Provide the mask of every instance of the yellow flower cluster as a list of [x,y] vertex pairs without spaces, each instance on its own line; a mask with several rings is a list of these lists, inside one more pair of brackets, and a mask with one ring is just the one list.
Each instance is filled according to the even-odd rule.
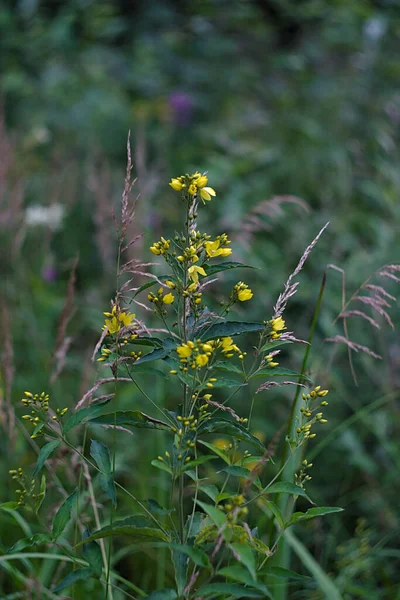
[[43,492],[37,495],[34,494],[35,486],[35,478],[29,481],[23,472],[23,470],[20,466],[18,469],[13,469],[9,470],[9,473],[19,486],[19,489],[15,490],[17,497],[17,504],[22,507],[26,505],[30,497],[34,500],[38,499],[39,496],[43,496]]
[[214,241],[205,241],[204,245],[207,257],[210,258],[214,258],[220,256],[225,257],[229,256],[232,252],[231,248],[226,247],[231,243],[226,234],[221,234],[223,235],[217,237]]
[[238,300],[242,302],[250,300],[253,296],[253,294],[251,290],[248,286],[248,285],[242,282],[237,282],[239,283],[234,286],[233,297],[234,301]]
[[127,327],[131,325],[136,315],[128,312],[121,311],[117,305],[114,305],[111,312],[106,312],[102,313],[106,316],[104,327],[103,325],[103,330],[107,330],[108,334],[114,334],[120,331],[123,327]]
[[274,361],[274,354],[269,354],[265,356],[264,360],[268,368],[274,368],[278,366],[279,364],[278,362]]
[[285,321],[280,315],[280,317],[273,319],[269,322],[271,329],[269,336],[273,340],[279,339],[281,335],[281,332],[286,329],[285,322]]
[[224,337],[221,341],[217,339],[218,345],[221,349],[222,354],[227,358],[230,358],[234,356],[234,352],[238,354],[240,359],[242,359],[246,356],[247,352],[242,352],[238,346],[233,343],[232,337]]
[[190,196],[194,196],[198,194],[204,203],[206,201],[210,201],[212,196],[217,196],[215,191],[212,187],[207,187],[208,179],[206,175],[196,172],[191,175],[187,174],[176,178],[172,178],[169,185],[176,191],[187,191]]
[[[40,394],[33,394],[28,391],[23,392],[25,396],[21,401],[24,405],[26,407],[31,409],[31,414],[23,415],[21,418],[33,424],[35,428],[34,432],[31,437],[32,439],[44,434],[41,429],[46,423],[48,418],[46,414],[49,410],[49,395],[44,392]],[[53,417],[54,420],[58,420],[64,416],[68,410],[68,408],[58,409]]]
[[167,240],[163,237],[161,237],[160,241],[156,242],[154,242],[152,246],[150,248],[151,252],[156,255],[161,255],[165,254],[168,250],[170,246],[170,240]]
[[164,295],[164,291],[162,287],[161,286],[158,290],[157,297],[155,294],[151,293],[148,294],[148,300],[153,303],[158,303],[158,305],[164,304],[168,305],[173,303],[175,299],[175,296],[170,292]]
[[176,348],[176,351],[180,357],[180,361],[186,368],[189,363],[192,369],[198,369],[207,365],[214,349],[212,345],[208,343],[204,343],[200,340],[192,341],[190,340],[186,343],[184,343]]
[[301,439],[312,439],[316,437],[316,433],[311,433],[312,425],[317,422],[325,425],[329,420],[323,418],[323,412],[316,412],[318,408],[327,406],[328,402],[324,400],[321,401],[319,407],[312,408],[314,401],[320,398],[324,398],[329,392],[328,390],[321,390],[321,386],[317,386],[308,394],[303,393],[302,395],[305,405],[299,409],[303,417],[303,423],[296,430],[301,437]]

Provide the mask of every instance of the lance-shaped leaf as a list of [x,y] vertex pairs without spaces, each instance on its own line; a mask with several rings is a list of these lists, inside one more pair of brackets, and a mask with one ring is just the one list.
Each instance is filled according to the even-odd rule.
[[225,583],[211,583],[203,585],[196,593],[199,597],[206,598],[218,598],[222,595],[228,597],[245,599],[254,598],[261,598],[265,599],[265,592],[235,584]]
[[307,499],[311,504],[315,504],[309,497],[304,489],[297,485],[291,482],[285,481],[275,483],[270,486],[265,490],[265,494],[282,494],[280,493],[290,494],[294,496],[301,496]]
[[227,518],[224,512],[223,512],[215,506],[205,503],[201,501],[197,500],[197,504],[202,508],[215,524],[219,529],[227,523]]
[[337,507],[316,507],[310,509],[306,511],[306,513],[301,512],[297,512],[293,514],[290,520],[286,523],[286,527],[289,527],[291,525],[300,521],[307,520],[317,517],[322,516],[333,513],[341,512],[345,509]]
[[111,500],[116,507],[116,490],[112,472],[110,453],[108,448],[101,442],[92,439],[90,450],[90,454],[95,461],[100,471],[99,480],[100,485],[103,490]]
[[121,535],[126,535],[138,542],[155,541],[170,542],[170,538],[162,530],[148,526],[148,522],[142,517],[130,517],[120,521],[115,521],[111,529],[109,525],[95,532],[94,532],[87,538],[78,543],[77,547],[98,539]]
[[208,277],[209,276],[214,275],[220,272],[237,268],[250,268],[254,269],[255,267],[237,262],[230,262],[226,261],[228,262],[223,262],[218,264],[212,265],[206,265],[205,268]]
[[7,550],[7,554],[13,553],[20,552],[26,548],[44,544],[50,543],[51,537],[47,534],[42,533],[38,533],[28,538],[23,538],[19,540],[11,547]]
[[[83,545],[83,555],[89,564],[91,572],[96,578],[100,578],[102,572],[103,566],[102,555],[100,547],[94,540]],[[88,529],[86,529],[83,535],[83,539],[90,537],[90,533]]]
[[157,429],[171,431],[171,426],[164,422],[139,411],[131,411],[116,411],[116,413],[110,413],[88,420],[88,425],[113,425],[137,428],[142,428]]
[[286,368],[274,367],[276,368],[264,368],[254,373],[250,378],[251,379],[255,377],[288,377],[301,378],[308,381],[308,382],[313,383],[312,379],[306,375],[297,372]]
[[245,427],[238,423],[220,418],[222,419],[218,419],[207,421],[198,427],[198,435],[209,433],[222,433],[236,438],[237,439],[246,441],[259,449],[260,451],[265,452],[265,448],[261,441],[249,432]]
[[154,360],[166,358],[170,353],[178,345],[178,341],[171,338],[166,338],[163,341],[163,347],[156,349],[149,353],[141,357],[136,361],[135,366],[136,367],[146,362],[152,361]]
[[263,346],[260,350],[260,354],[262,352],[266,352],[267,354],[271,351],[280,346],[293,343],[293,341],[287,340],[279,340],[279,339],[274,341],[268,342],[265,344]]
[[71,572],[54,588],[53,593],[57,594],[64,589],[72,585],[78,581],[86,580],[93,575],[92,571],[88,568],[80,568]]
[[76,412],[70,416],[68,420],[64,423],[63,430],[64,435],[74,428],[79,425],[84,424],[89,420],[96,417],[102,413],[104,408],[111,400],[111,397],[106,399],[95,403],[90,406]]
[[33,476],[36,476],[40,471],[44,465],[45,462],[54,451],[60,444],[60,440],[52,440],[43,446],[40,451],[38,459],[37,464],[33,472]]
[[71,517],[71,511],[73,506],[77,499],[78,489],[76,488],[72,494],[68,497],[60,507],[55,516],[53,520],[52,532],[52,536],[54,541],[62,534],[65,528]]
[[242,322],[232,321],[226,321],[228,322],[219,323],[209,326],[204,326],[196,332],[196,336],[205,341],[210,339],[233,336],[248,332],[254,332],[263,330],[265,327],[263,323]]

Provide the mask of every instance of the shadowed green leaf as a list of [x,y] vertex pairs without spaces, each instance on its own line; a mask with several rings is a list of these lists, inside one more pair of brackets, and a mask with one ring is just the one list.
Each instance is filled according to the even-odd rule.
[[89,568],[80,568],[70,573],[54,588],[53,593],[58,593],[78,581],[85,580],[93,575],[93,574]]
[[184,464],[180,470],[178,471],[178,475],[179,474],[191,469],[196,466],[217,458],[216,456],[212,456],[206,455],[208,456],[202,456],[198,458],[188,462]]
[[227,321],[229,322],[219,323],[209,326],[205,326],[196,332],[196,337],[199,337],[203,340],[207,340],[224,337],[233,336],[248,332],[260,331],[264,329],[264,324],[262,323],[241,322],[233,321]]
[[277,367],[273,368],[265,368],[258,371],[253,374],[250,379],[257,377],[290,377],[297,378],[301,377],[302,379],[306,380],[311,383],[314,381],[309,377],[305,375],[289,369]]
[[323,516],[329,514],[340,512],[342,512],[344,509],[337,507],[316,507],[308,510],[305,513],[301,512],[297,512],[293,514],[290,520],[286,523],[286,527],[290,527],[289,526],[300,521],[307,520],[317,517]]
[[64,530],[71,517],[71,512],[73,505],[77,499],[78,489],[76,488],[72,494],[66,499],[60,507],[55,516],[53,520],[52,533],[53,541],[57,540]]
[[134,411],[131,410],[127,411],[118,411],[115,413],[110,413],[88,420],[88,425],[114,425],[138,428],[144,428],[166,430],[170,432],[171,428],[167,423],[151,417],[140,411]]
[[[83,545],[83,555],[86,560],[89,564],[91,572],[96,578],[100,578],[102,572],[103,566],[102,555],[100,547],[94,540]],[[83,535],[84,540],[90,537],[90,533],[88,529],[86,529]]]
[[248,268],[255,269],[255,267],[237,262],[230,262],[226,261],[218,264],[212,265],[203,265],[206,271],[207,276],[214,275],[220,272],[232,269],[239,268]]
[[146,597],[146,600],[175,600],[179,597],[178,596],[175,590],[171,589],[165,589],[157,591],[156,591],[152,593]]
[[310,580],[312,578],[305,575],[299,574],[293,571],[280,567],[269,567],[258,571],[258,575],[264,576],[264,575],[276,577],[282,579],[306,580]]
[[264,592],[259,591],[246,587],[234,584],[224,583],[210,583],[202,586],[196,593],[199,597],[210,598],[214,599],[223,594],[228,595],[234,598],[240,598],[244,599],[253,598],[265,598]]
[[254,581],[256,580],[256,565],[255,558],[251,549],[248,544],[238,543],[233,543],[229,545],[237,559],[238,558],[243,565],[247,568]]
[[49,543],[51,541],[51,537],[47,534],[42,533],[38,533],[28,538],[23,538],[19,540],[11,547],[7,550],[7,554],[19,552],[26,548],[38,545],[45,544]]
[[111,397],[106,399],[95,403],[88,407],[78,411],[71,415],[68,420],[64,423],[63,428],[63,433],[64,435],[77,426],[86,423],[89,419],[94,418],[101,414],[104,408],[111,400]]
[[155,459],[151,461],[151,465],[172,475],[172,470],[167,464],[163,462],[158,459]]
[[315,504],[309,497],[304,489],[291,482],[283,481],[282,482],[278,482],[268,487],[265,493],[268,494],[283,493],[290,494],[296,496],[301,496],[307,499],[311,504]]
[[101,472],[99,476],[99,481],[100,485],[103,490],[111,500],[115,507],[117,502],[116,497],[116,490],[111,469],[111,459],[109,449],[103,443],[96,440],[92,440],[90,450],[90,454],[96,463]]
[[203,441],[205,440],[198,440],[199,443],[211,450],[225,462],[229,465],[230,464],[230,460],[226,453],[220,448],[219,449],[216,445]]

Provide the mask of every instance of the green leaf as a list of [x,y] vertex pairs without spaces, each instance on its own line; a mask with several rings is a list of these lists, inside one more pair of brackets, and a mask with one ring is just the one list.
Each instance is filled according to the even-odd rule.
[[168,515],[175,511],[175,509],[167,509],[162,507],[156,500],[152,499],[148,499],[146,502],[148,508],[150,512],[159,515]]
[[276,367],[274,368],[265,368],[258,371],[253,374],[250,379],[257,377],[289,377],[298,378],[300,377],[305,380],[309,382],[313,383],[312,379],[304,374],[301,374],[295,371],[284,368]]
[[188,563],[188,559],[186,555],[181,552],[177,551],[176,549],[172,549],[172,559],[174,567],[175,579],[177,590],[178,596],[181,597],[185,588],[187,572]]
[[17,501],[10,501],[0,504],[0,509],[7,511],[17,510],[20,506]]
[[196,500],[197,503],[206,513],[217,526],[219,529],[227,522],[226,515],[220,510],[215,506]]
[[146,600],[175,600],[179,597],[178,596],[175,590],[171,589],[165,589],[157,591],[156,591],[152,593],[146,597]]
[[247,569],[239,565],[235,564],[235,565],[225,567],[221,569],[217,572],[217,575],[230,578],[243,584],[255,587],[259,591],[264,593],[263,597],[272,599],[272,597],[265,585],[259,583],[255,583],[249,573]]
[[[213,388],[221,388],[242,387],[246,386],[249,384],[246,382],[242,382],[235,380],[218,377],[217,381],[213,382]],[[207,389],[208,389],[206,383],[197,388],[200,390]]]
[[151,461],[151,465],[172,475],[172,469],[166,464],[158,459],[155,459]]
[[210,568],[211,564],[207,554],[201,550],[191,546],[175,543],[170,543],[166,544],[157,544],[157,546],[163,546],[171,548],[179,552],[188,556],[192,560],[194,564],[201,567]]
[[[221,470],[232,476],[242,478],[249,479],[251,472],[252,471],[241,466],[231,465]],[[260,480],[258,476],[256,476],[253,483],[258,489],[262,488]]]
[[[85,559],[89,564],[91,572],[96,578],[100,578],[102,573],[103,566],[102,555],[100,547],[94,540],[83,545],[83,555]],[[90,537],[90,533],[88,529],[86,529],[83,535],[84,540]]]
[[262,575],[273,576],[282,579],[309,580],[312,579],[308,576],[296,573],[296,572],[277,566],[278,567],[269,567],[258,571],[258,575]]
[[72,494],[66,499],[60,507],[55,516],[53,520],[52,532],[52,536],[54,541],[62,534],[65,528],[71,517],[71,512],[73,505],[77,499],[78,489],[76,488]]
[[40,489],[35,502],[35,509],[36,513],[38,512],[45,498],[46,492],[46,478],[44,474],[43,474],[41,478]]
[[221,362],[223,361],[216,363],[213,368],[215,369],[232,372],[244,376],[243,369],[242,369],[233,363],[227,361]]
[[150,281],[152,282],[148,282],[139,287],[133,295],[132,298],[134,298],[143,291],[157,284],[157,282],[155,281]]
[[167,374],[160,370],[146,365],[136,365],[136,363],[131,367],[130,368],[130,372],[132,376],[135,376],[135,374],[147,374],[168,379],[168,378]]
[[228,594],[234,598],[241,598],[245,599],[252,598],[265,598],[264,592],[260,592],[256,590],[234,584],[224,583],[210,583],[202,586],[196,593],[198,597],[210,597],[214,600],[219,596],[223,594],[227,595]]
[[242,333],[249,332],[260,331],[264,329],[265,327],[263,323],[240,322],[234,321],[228,321],[223,323],[219,323],[209,326],[205,326],[196,332],[196,337],[198,337],[205,341],[211,339],[232,336],[238,335]]
[[96,417],[101,414],[104,408],[111,400],[111,398],[110,398],[94,403],[90,406],[76,412],[70,416],[63,426],[63,431],[62,429],[64,435],[74,428],[79,425],[84,424],[90,419]]
[[236,556],[236,558],[238,557],[240,561],[248,570],[254,581],[256,581],[256,565],[254,556],[252,551],[248,544],[238,543],[231,543],[230,547]]
[[218,264],[212,265],[204,265],[208,277],[209,276],[214,275],[220,272],[227,270],[238,268],[250,268],[254,269],[255,267],[237,262],[230,262],[226,261],[228,262],[223,262]]
[[154,361],[152,360],[162,359],[166,357],[170,354],[171,350],[176,349],[177,345],[178,345],[178,341],[171,338],[166,338],[163,342],[163,347],[155,350],[141,357],[136,361],[135,366],[141,365],[145,362]]
[[304,489],[291,482],[285,481],[281,481],[283,482],[278,482],[268,487],[265,492],[267,494],[283,493],[290,494],[296,496],[301,496],[307,499],[311,504],[315,504],[309,497]]
[[111,469],[111,459],[109,449],[101,442],[92,439],[90,450],[90,454],[96,463],[101,472],[99,476],[99,482],[102,489],[111,500],[114,506],[117,504],[116,489]]
[[230,460],[226,453],[221,449],[214,445],[203,440],[198,440],[198,442],[212,451],[218,456],[225,462],[229,465],[230,464]]
[[179,469],[178,474],[184,473],[185,471],[189,470],[198,465],[202,464],[211,460],[214,460],[218,457],[214,456],[206,455],[207,456],[202,456],[195,459],[184,464],[180,470]]
[[128,523],[135,522],[130,518],[120,521],[115,522],[111,530],[109,526],[107,526],[93,533],[87,538],[78,543],[76,547],[78,547],[91,541],[107,537],[111,537],[121,535],[125,535],[130,537],[139,542],[144,542],[147,540],[170,542],[170,538],[159,529],[145,526],[137,526]]
[[293,514],[290,520],[286,523],[286,527],[289,527],[291,525],[300,521],[307,520],[317,517],[323,516],[329,514],[340,512],[342,512],[344,509],[337,507],[317,507],[309,509],[305,513],[301,512],[297,512]]
[[262,502],[266,505],[275,517],[281,529],[284,529],[285,525],[283,516],[279,508],[276,504],[271,501],[265,499],[265,498],[261,497]]
[[78,581],[85,580],[93,575],[89,568],[80,568],[71,572],[54,588],[53,593],[57,594],[62,590],[72,585]]
[[7,554],[13,553],[20,552],[24,549],[30,547],[43,544],[48,544],[51,540],[50,535],[42,533],[38,533],[31,537],[23,538],[19,540],[11,547],[7,550]]
[[226,419],[218,418],[206,422],[200,425],[198,429],[198,435],[209,433],[221,433],[229,435],[241,440],[244,440],[257,447],[261,452],[265,452],[265,448],[258,438],[254,436],[242,425]]
[[164,430],[171,431],[171,427],[167,423],[151,417],[140,411],[134,411],[130,410],[128,411],[118,411],[115,413],[110,413],[88,420],[88,425],[112,425],[125,426],[137,428],[144,428]]
[[56,448],[60,445],[60,440],[52,440],[42,447],[40,451],[38,459],[37,464],[33,472],[33,476],[36,476],[40,471],[44,465],[45,462]]
[[292,344],[293,342],[289,340],[277,340],[272,342],[268,342],[260,349],[260,353],[266,352],[267,354],[274,349],[283,345],[288,344]]
[[209,498],[215,502],[217,496],[219,492],[218,488],[214,485],[210,484],[212,485],[199,485],[199,490],[206,494]]

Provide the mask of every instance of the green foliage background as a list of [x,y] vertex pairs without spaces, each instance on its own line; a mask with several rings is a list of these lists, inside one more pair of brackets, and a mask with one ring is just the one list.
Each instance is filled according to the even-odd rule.
[[[2,337],[2,397],[10,398],[21,416],[20,400],[23,390],[49,391],[55,407],[73,406],[97,377],[90,358],[114,289],[116,250],[112,211],[118,212],[123,184],[127,133],[130,128],[137,181],[133,193],[140,195],[132,235],[145,231],[132,256],[151,260],[148,245],[162,235],[171,236],[180,219],[180,208],[167,180],[184,172],[207,170],[218,197],[200,214],[201,229],[215,235],[225,230],[233,241],[233,258],[261,269],[241,275],[255,292],[251,305],[243,307],[239,318],[269,319],[274,302],[305,248],[328,220],[330,224],[302,273],[298,295],[289,304],[286,319],[290,330],[306,339],[324,270],[331,262],[346,271],[347,298],[377,267],[399,261],[399,175],[400,71],[399,57],[400,11],[397,1],[221,1],[140,2],[4,0],[0,7],[0,79],[2,115],[0,192]],[[297,535],[339,587],[344,598],[398,598],[398,474],[400,465],[398,400],[400,349],[398,337],[381,318],[381,331],[355,318],[349,324],[349,338],[382,354],[382,362],[359,352],[353,359],[359,387],[354,384],[345,347],[323,344],[324,338],[343,333],[340,324],[331,325],[341,308],[342,282],[340,273],[330,269],[312,353],[312,373],[331,393],[327,424],[310,449],[315,464],[307,493],[319,504],[346,508],[339,516],[298,526]],[[162,436],[138,435],[120,443],[117,466],[127,485],[135,486],[137,496],[154,497],[162,504],[167,494],[157,473],[149,470],[149,461],[163,450]],[[62,374],[50,385],[51,359],[72,266],[77,256],[75,311],[66,331],[73,338]],[[6,472],[17,465],[29,469],[36,458],[20,431],[5,430],[1,436],[1,501],[8,501],[14,493]],[[287,390],[260,395],[256,405],[257,427],[268,442],[286,421],[292,396]],[[165,583],[161,570],[137,553],[128,558],[121,547],[120,572],[147,590]],[[55,204],[63,206],[64,214],[60,228],[28,225],[27,208]],[[0,516],[0,544],[5,549],[18,538],[18,528],[6,513]],[[172,407],[177,400],[170,380],[160,380],[154,390],[159,402]],[[147,408],[130,388],[121,388],[118,400],[122,408]],[[323,598],[314,583],[291,587],[293,598]],[[214,295],[215,305],[237,280],[228,272]],[[257,231],[246,233],[245,225],[259,204]],[[304,350],[300,347],[290,355],[291,368],[299,369]],[[9,574],[0,573],[4,593],[14,591]],[[75,488],[75,471],[63,474],[64,485]],[[276,205],[266,202],[277,196],[299,200]],[[399,324],[399,309],[390,310],[392,322]],[[396,283],[386,281],[388,291],[396,296]],[[295,556],[293,566],[302,572],[302,560]]]

